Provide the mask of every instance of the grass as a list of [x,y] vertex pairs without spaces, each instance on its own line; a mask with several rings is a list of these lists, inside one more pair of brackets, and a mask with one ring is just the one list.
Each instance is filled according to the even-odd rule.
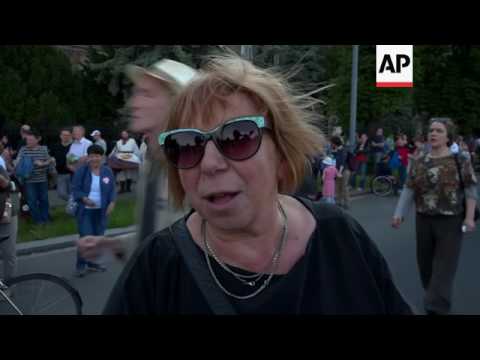
[[[41,226],[34,224],[31,220],[19,219],[18,243],[40,240],[68,235],[77,234],[78,232],[75,218],[66,214],[64,206],[50,208],[50,213],[53,218],[53,222],[46,225]],[[133,225],[135,221],[135,201],[133,197],[132,199],[118,199],[115,209],[110,217],[108,224],[108,229],[126,227]]]

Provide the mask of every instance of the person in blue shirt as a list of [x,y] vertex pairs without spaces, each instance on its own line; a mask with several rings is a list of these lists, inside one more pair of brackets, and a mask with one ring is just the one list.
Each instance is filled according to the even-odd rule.
[[[80,237],[90,235],[103,236],[107,226],[107,219],[114,209],[115,205],[116,195],[115,179],[112,170],[107,166],[102,164],[103,160],[104,151],[102,147],[98,145],[93,145],[88,148],[87,152],[88,158],[87,163],[76,170],[72,182],[73,195],[74,199],[78,204],[78,208],[76,212],[76,218]],[[85,275],[87,270],[100,271],[107,270],[99,264],[83,259],[77,251],[76,276],[81,277]]]

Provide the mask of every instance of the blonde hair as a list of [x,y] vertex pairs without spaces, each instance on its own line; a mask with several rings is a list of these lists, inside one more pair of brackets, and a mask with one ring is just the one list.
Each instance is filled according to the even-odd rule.
[[[253,101],[270,122],[272,127],[272,138],[281,155],[286,160],[286,177],[279,182],[279,193],[293,193],[302,182],[310,164],[310,159],[323,150],[325,139],[319,128],[315,126],[316,116],[312,109],[319,100],[310,96],[318,90],[305,95],[298,95],[289,83],[286,76],[275,73],[269,70],[259,68],[238,56],[230,55],[211,56],[206,66],[199,74],[176,98],[171,110],[167,125],[167,130],[194,126],[193,121],[199,117],[206,122],[212,119],[212,115],[216,105],[226,106],[228,97],[235,94],[243,94]],[[181,184],[178,170],[169,164],[168,171],[169,191],[173,199],[173,205],[178,208],[182,208],[185,198],[185,192]]]

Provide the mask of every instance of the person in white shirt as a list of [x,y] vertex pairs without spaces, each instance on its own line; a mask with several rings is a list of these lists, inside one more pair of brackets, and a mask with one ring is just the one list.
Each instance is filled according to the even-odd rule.
[[107,151],[107,145],[104,139],[102,138],[101,133],[99,130],[94,130],[91,134],[92,138],[95,140],[94,143],[95,144],[101,146],[104,150],[105,154]]
[[81,165],[85,163],[87,159],[87,150],[92,144],[92,142],[84,137],[85,133],[85,129],[82,125],[78,125],[73,127],[72,135],[74,140],[70,147],[70,149],[67,154],[67,166],[73,173]]
[[[140,151],[136,142],[134,139],[129,137],[129,132],[125,130],[121,132],[121,139],[117,141],[115,146],[110,155],[111,156],[115,156],[120,155],[120,159],[134,162],[135,158],[139,160],[140,158]],[[138,166],[134,168],[130,167],[120,170],[117,174],[117,180],[120,185],[120,189],[119,193],[131,192],[131,186],[132,182],[137,180],[138,174]],[[130,159],[125,159],[128,157]],[[140,162],[138,160],[137,164]]]

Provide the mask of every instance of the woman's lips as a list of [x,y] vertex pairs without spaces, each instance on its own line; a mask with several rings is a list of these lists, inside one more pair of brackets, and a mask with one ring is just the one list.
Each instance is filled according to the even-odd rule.
[[205,197],[210,204],[215,205],[225,205],[227,204],[235,198],[239,193],[240,192],[217,192],[219,193],[212,194]]

